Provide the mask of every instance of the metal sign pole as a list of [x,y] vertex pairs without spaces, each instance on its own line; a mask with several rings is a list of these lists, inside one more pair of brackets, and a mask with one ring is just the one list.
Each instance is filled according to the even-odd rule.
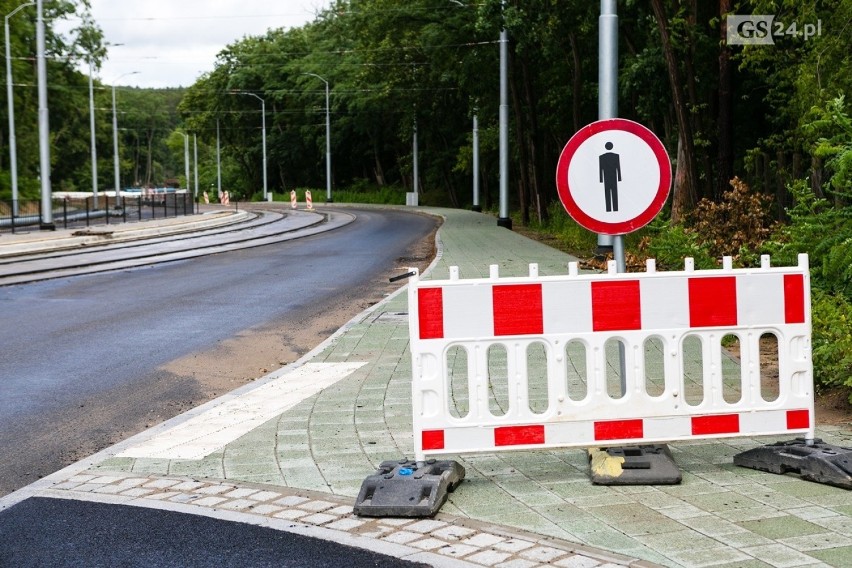
[[[599,22],[599,120],[618,118],[618,27],[617,0],[601,0]],[[604,250],[611,247],[618,272],[626,272],[626,266],[623,235],[608,235],[598,234],[598,248]],[[624,344],[619,341],[619,365],[622,397],[626,392],[626,372],[624,348]]]
[[[617,0],[601,0],[599,22],[599,87],[598,116],[599,120],[614,118],[618,117],[618,31]],[[598,234],[597,244],[599,252],[612,250],[615,255],[615,240],[619,238],[606,234]]]

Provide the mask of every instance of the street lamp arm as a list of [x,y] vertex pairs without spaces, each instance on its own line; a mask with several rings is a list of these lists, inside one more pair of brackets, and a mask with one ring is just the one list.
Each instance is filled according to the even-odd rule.
[[305,72],[303,75],[316,77],[322,81],[328,86],[329,82],[321,76],[317,74]]
[[330,134],[330,114],[329,91],[329,82],[324,78],[318,74],[305,72],[303,75],[313,76],[319,79],[325,83],[326,113],[326,174],[327,196],[327,202],[332,202],[331,185],[331,157]]
[[35,2],[27,2],[20,5],[7,15],[6,16],[6,20],[7,20],[19,11],[24,8],[35,5],[37,3]]
[[266,138],[265,105],[265,99],[254,93],[247,91],[231,90],[230,93],[235,94],[249,95],[254,97],[260,101],[262,106],[262,148],[263,160],[262,165],[263,187],[263,198],[265,202],[268,198],[267,173],[267,161]]
[[12,217],[17,216],[18,212],[18,192],[17,169],[17,156],[15,132],[13,84],[10,48],[10,27],[9,22],[10,18],[20,10],[26,7],[34,5],[36,2],[27,2],[20,5],[5,17],[5,54],[8,109],[9,133],[10,173],[11,178],[12,200]]

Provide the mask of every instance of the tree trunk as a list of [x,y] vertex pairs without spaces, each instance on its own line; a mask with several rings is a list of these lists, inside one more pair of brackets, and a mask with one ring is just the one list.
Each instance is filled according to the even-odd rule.
[[278,169],[281,188],[282,193],[285,195],[285,199],[290,199],[287,190],[287,184],[285,178],[285,170],[280,164]]
[[573,60],[572,93],[572,115],[574,132],[579,131],[581,127],[580,120],[582,89],[582,77],[581,60],[578,48],[576,42],[576,37],[573,31],[569,33],[569,38]]
[[776,179],[776,193],[777,215],[778,220],[783,220],[784,214],[784,207],[786,188],[786,156],[782,150],[778,150],[776,156],[777,156]]
[[[684,38],[687,43],[686,49],[681,57],[683,61],[685,76],[687,83],[687,91],[688,109],[698,109],[701,105],[697,91],[696,80],[697,74],[694,63],[695,59],[695,45],[692,36],[688,33]],[[697,201],[698,197],[711,197],[713,188],[712,183],[712,163],[710,157],[710,152],[701,152],[700,157],[696,156],[695,170],[693,170],[693,186]],[[700,115],[694,112],[687,112],[690,122],[690,126],[693,136],[707,135],[703,122]],[[695,0],[690,0],[687,20],[689,29],[693,30],[697,28],[697,8]],[[705,174],[703,179],[697,174],[697,162],[701,160]]]
[[763,160],[764,170],[764,192],[768,195],[772,195],[773,189],[773,180],[772,176],[773,170],[770,158],[768,153],[764,152],[761,155]]
[[[531,158],[528,154],[528,149],[525,142],[526,134],[526,123],[517,87],[514,81],[510,81],[509,88],[510,93],[512,110],[515,117],[515,127],[514,129],[520,167],[518,169],[519,176],[518,189],[518,196],[521,215],[521,222],[524,226],[529,224],[529,191],[530,187],[529,172],[526,166]],[[511,63],[515,63],[515,57],[510,58]],[[511,75],[516,76],[517,72]]]
[[820,198],[824,198],[824,194],[822,189],[823,175],[823,169],[822,158],[813,155],[811,165],[811,189],[816,196]]
[[[135,140],[134,163],[134,167],[133,180],[140,180],[139,172],[141,156],[141,142],[139,137],[135,135]],[[148,186],[147,182],[145,185]]]
[[382,186],[386,185],[386,182],[383,169],[378,151],[374,144],[374,161],[375,159],[374,173],[377,185]]
[[529,173],[529,197],[531,204],[535,209],[538,223],[543,223],[541,205],[541,189],[542,185],[539,175],[541,170],[539,166],[540,156],[538,141],[539,137],[539,127],[537,117],[537,101],[527,60],[524,56],[521,61],[524,90],[524,95],[529,123],[525,138],[528,148],[528,161],[527,166]]
[[686,213],[692,209],[696,201],[696,174],[693,135],[679,68],[677,56],[672,45],[668,25],[668,20],[661,0],[651,0],[652,8],[656,18],[668,71],[678,129],[678,152],[677,169],[675,177],[672,213],[672,221],[682,219]]
[[[750,187],[760,192],[765,193],[764,182],[765,178],[764,173],[765,164],[762,152],[754,155],[753,166],[754,166],[753,177],[749,182]],[[719,188],[724,191],[726,188]]]
[[673,224],[680,224],[684,219],[685,215],[688,211],[683,202],[687,195],[685,191],[677,191],[678,187],[684,187],[687,182],[685,181],[686,175],[686,169],[680,166],[685,159],[684,154],[684,147],[681,136],[678,137],[676,167],[674,177],[674,187],[677,189],[673,192],[672,203],[671,220]]
[[150,185],[152,180],[153,166],[153,146],[154,130],[147,130],[147,151],[146,174],[146,185]]
[[[726,28],[724,24],[720,26],[719,77],[717,131],[717,171],[716,198],[720,197],[728,189],[730,181],[733,177],[733,92],[733,76],[730,58],[731,50],[726,44]],[[720,0],[719,5],[720,17],[724,19],[731,10],[731,0]]]

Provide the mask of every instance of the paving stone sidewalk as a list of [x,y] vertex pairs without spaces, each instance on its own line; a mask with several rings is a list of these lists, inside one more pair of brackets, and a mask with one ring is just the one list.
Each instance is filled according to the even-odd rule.
[[[669,446],[683,474],[683,484],[672,486],[597,487],[589,481],[588,455],[581,450],[504,452],[456,456],[468,474],[427,531],[422,521],[366,520],[351,516],[351,506],[363,480],[384,460],[413,456],[411,428],[411,361],[408,346],[407,297],[400,292],[360,316],[294,366],[318,363],[366,363],[347,376],[199,460],[117,457],[124,444],[100,456],[71,479],[57,480],[50,492],[124,495],[129,498],[184,504],[216,510],[241,510],[275,519],[318,525],[425,550],[484,566],[523,567],[539,566],[658,565],[689,568],[709,566],[852,566],[852,492],[733,466],[733,454],[777,440],[744,438],[676,443]],[[542,275],[565,274],[572,257],[497,226],[493,217],[465,211],[426,209],[447,219],[440,231],[439,258],[426,278],[447,279],[450,266],[460,266],[463,278],[488,276],[490,263],[499,265],[501,276],[526,276],[529,262],[537,262]],[[852,428],[848,425],[818,427],[817,436],[832,444],[852,447]],[[251,386],[258,387],[287,373],[286,369]],[[469,542],[468,529],[486,535]],[[508,550],[509,543],[524,541],[523,549]],[[207,405],[177,420],[184,420],[211,407]],[[319,500],[329,506],[304,505]],[[397,527],[383,535],[384,527]]]

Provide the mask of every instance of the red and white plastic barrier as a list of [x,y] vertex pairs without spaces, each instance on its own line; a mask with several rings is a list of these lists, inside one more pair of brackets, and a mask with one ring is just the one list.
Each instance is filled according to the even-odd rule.
[[[412,364],[413,423],[416,460],[421,461],[425,455],[518,449],[642,444],[715,437],[796,434],[814,438],[814,426],[809,273],[807,255],[800,255],[798,267],[772,268],[767,255],[758,269],[731,269],[731,258],[724,258],[722,270],[695,270],[689,258],[684,271],[657,273],[651,260],[645,273],[616,273],[612,262],[608,274],[578,274],[576,262],[569,265],[569,275],[538,277],[538,265],[530,265],[530,277],[499,278],[496,265],[487,279],[459,279],[457,267],[451,267],[450,280],[422,281],[416,274],[409,282],[409,309]],[[761,383],[760,340],[768,334],[777,338],[778,362],[777,396],[766,401]],[[488,405],[493,389],[488,350],[496,345],[505,353],[506,408],[494,413]],[[738,397],[729,397],[722,362],[722,338],[733,336],[740,340]],[[608,390],[607,344],[611,339],[623,343],[625,391],[615,398]],[[576,401],[568,391],[569,358],[568,345],[584,349],[585,393]],[[649,395],[646,380],[646,349],[650,338],[661,346],[659,391]],[[691,341],[702,365],[696,379],[684,352],[685,341]],[[453,393],[462,392],[467,412],[451,412]],[[531,345],[545,354],[539,363],[529,358]],[[546,385],[531,386],[530,375],[545,376]],[[466,372],[451,377],[459,357]],[[532,388],[543,401],[531,406]],[[450,384],[465,379],[468,385]]]
[[290,195],[291,209],[297,209],[297,194],[295,190],[291,190]]
[[208,192],[206,191],[203,192],[203,197],[205,204],[210,204]]
[[221,202],[224,205],[229,205],[229,193],[230,192],[226,191],[222,193]]
[[313,210],[311,190],[306,190],[305,194],[306,202],[306,209],[308,210]]

